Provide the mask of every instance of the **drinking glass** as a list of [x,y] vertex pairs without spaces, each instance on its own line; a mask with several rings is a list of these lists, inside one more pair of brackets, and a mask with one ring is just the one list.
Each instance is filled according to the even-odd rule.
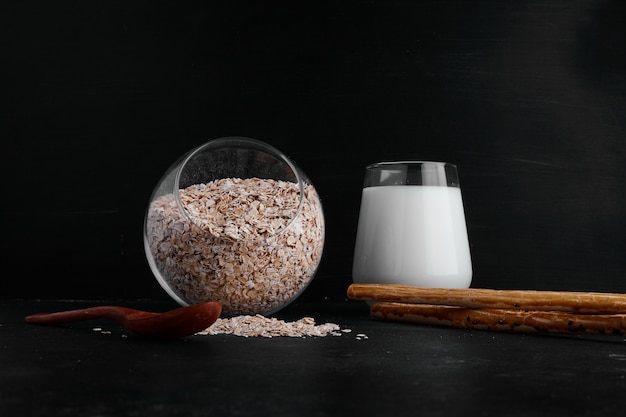
[[387,283],[436,288],[469,288],[472,278],[472,267],[468,236],[457,167],[451,163],[426,161],[378,162],[366,167],[353,262],[353,282],[358,283]]

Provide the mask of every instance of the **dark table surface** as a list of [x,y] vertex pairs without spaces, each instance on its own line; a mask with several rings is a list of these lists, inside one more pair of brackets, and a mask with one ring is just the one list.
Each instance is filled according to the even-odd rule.
[[[623,409],[626,386],[626,340],[624,336],[536,335],[463,330],[378,321],[369,317],[367,305],[357,301],[293,304],[274,316],[289,321],[311,315],[318,323],[331,322],[351,331],[338,336],[296,338],[283,337],[267,338],[226,335],[196,336],[169,341],[149,340],[133,335],[113,321],[92,321],[59,326],[43,326],[24,323],[26,314],[83,307],[114,302],[0,300],[0,416],[206,416],[210,415],[233,416],[327,416],[444,415],[497,416],[613,415]],[[177,306],[163,301],[119,302],[115,304],[161,312]]]

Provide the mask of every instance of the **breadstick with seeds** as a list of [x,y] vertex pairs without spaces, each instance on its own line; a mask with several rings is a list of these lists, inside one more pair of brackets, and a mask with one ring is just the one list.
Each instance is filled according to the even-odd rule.
[[469,308],[487,308],[569,312],[581,314],[615,314],[626,313],[626,294],[610,293],[527,290],[508,290],[444,288],[424,288],[405,285],[391,284],[351,284],[347,291],[348,298],[355,300],[397,302],[415,304],[424,304],[457,306]]
[[602,315],[582,314],[548,311],[527,311],[503,309],[471,309],[453,306],[396,303],[390,302],[381,302],[372,305],[370,311],[372,317],[384,320],[467,329],[525,333],[562,333],[619,334],[626,334],[626,314],[610,314]]

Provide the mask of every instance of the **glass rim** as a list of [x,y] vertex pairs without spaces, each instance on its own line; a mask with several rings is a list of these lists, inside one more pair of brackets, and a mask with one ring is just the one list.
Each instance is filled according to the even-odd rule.
[[443,161],[416,160],[401,160],[397,161],[385,161],[368,164],[365,169],[374,169],[380,167],[402,165],[408,166],[411,165],[426,165],[447,166],[457,168],[457,165],[455,164]]
[[365,170],[365,176],[363,184],[364,188],[372,187],[397,185],[404,186],[443,186],[460,188],[458,176],[458,169],[456,165],[448,162],[416,160],[403,160],[399,161],[388,161],[380,162],[368,165]]

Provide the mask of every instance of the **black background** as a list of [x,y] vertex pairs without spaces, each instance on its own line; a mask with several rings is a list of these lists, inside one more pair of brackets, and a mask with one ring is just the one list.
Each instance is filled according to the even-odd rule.
[[167,297],[150,272],[143,252],[142,227],[149,196],[162,174],[181,154],[209,140],[226,136],[247,136],[266,141],[290,156],[310,177],[321,196],[327,221],[327,238],[322,265],[303,299],[343,299],[349,283],[364,167],[373,162],[400,159],[442,160],[458,164],[474,265],[473,287],[549,289],[626,292],[626,42],[626,1],[318,1],[314,2],[208,1],[3,1],[0,6],[0,135],[2,142],[0,228],[2,235],[0,298],[122,299]]

